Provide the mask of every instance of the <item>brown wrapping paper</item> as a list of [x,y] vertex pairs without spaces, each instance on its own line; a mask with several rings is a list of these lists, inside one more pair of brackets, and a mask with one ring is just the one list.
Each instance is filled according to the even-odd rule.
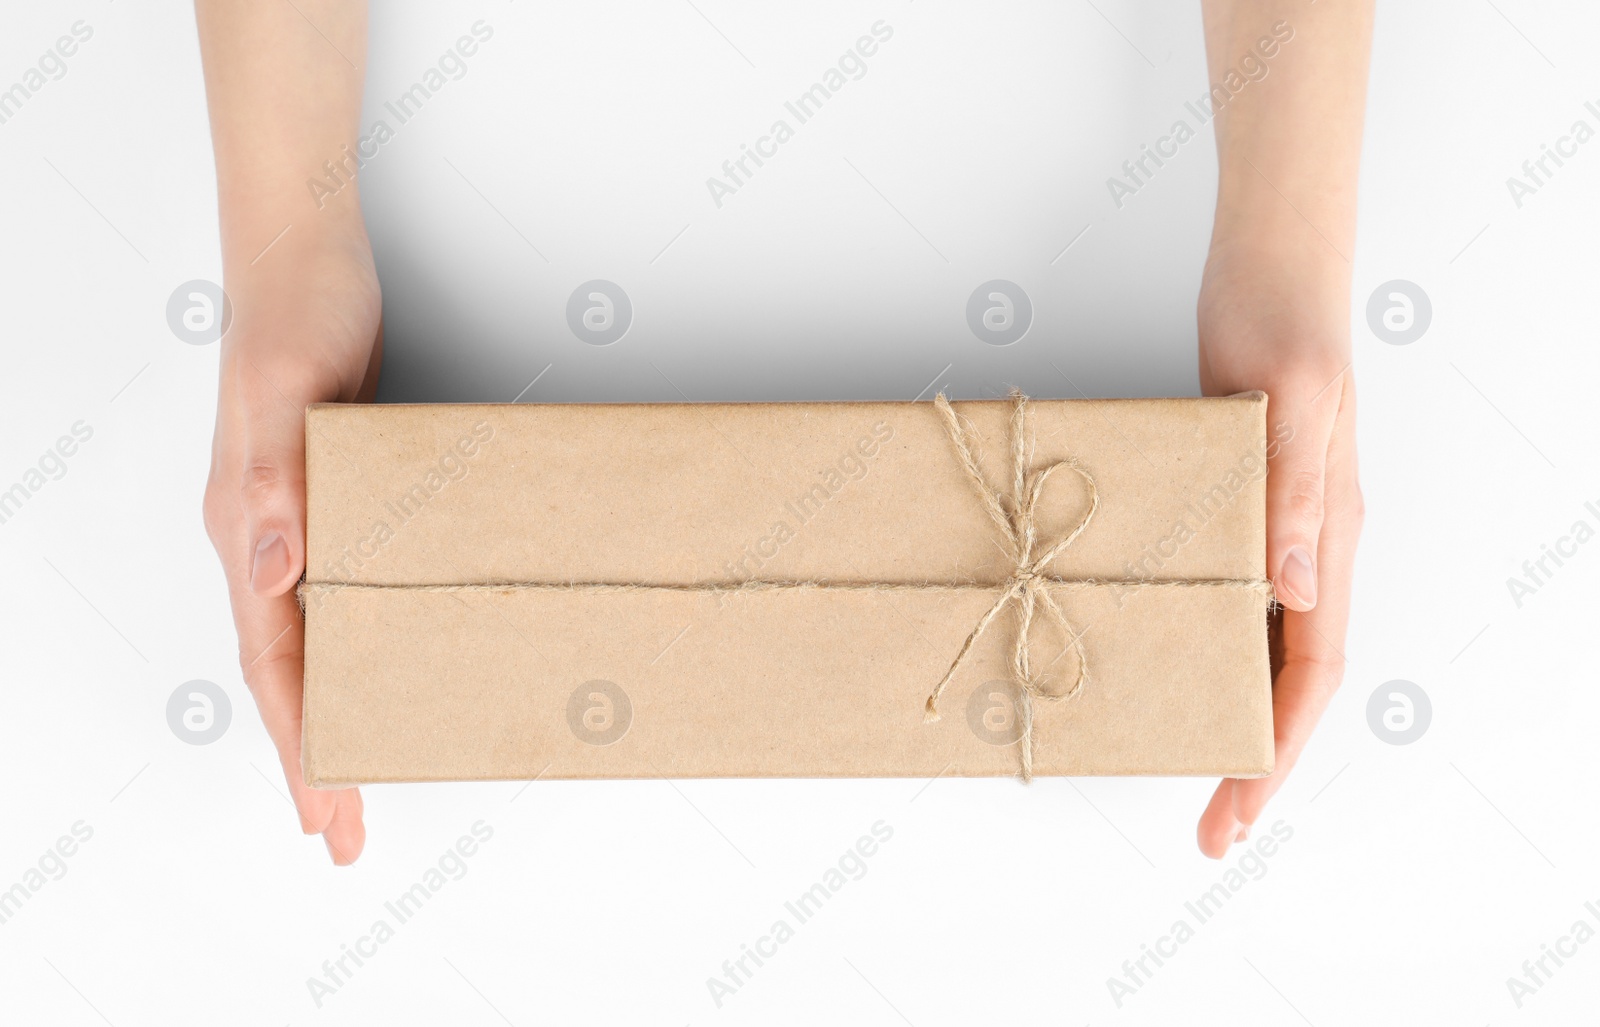
[[[307,413],[308,566],[306,586],[304,771],[318,787],[388,781],[552,778],[982,776],[1018,774],[1024,701],[1012,671],[1018,608],[1003,608],[950,680],[933,723],[924,719],[927,697],[1017,571],[1017,559],[962,467],[940,415],[930,403],[314,406]],[[1033,773],[1265,775],[1274,759],[1264,560],[1265,397],[1252,394],[1224,399],[1030,402],[1027,467],[1072,459],[1092,477],[1100,504],[1080,536],[1048,564],[1049,590],[1082,643],[1084,680],[1070,701],[1031,703]],[[971,428],[985,479],[1009,498],[1011,401],[954,403]],[[1050,617],[1034,617],[1030,661],[1044,693],[1068,690],[1080,669],[1071,641]],[[1091,486],[1073,474],[1054,475],[1035,513],[1042,541],[1067,535],[1084,516]]]

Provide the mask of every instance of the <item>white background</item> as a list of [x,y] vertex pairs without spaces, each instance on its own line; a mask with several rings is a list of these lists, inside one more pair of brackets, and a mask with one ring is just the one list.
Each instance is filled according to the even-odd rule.
[[[1120,1009],[1106,986],[1233,865],[1200,858],[1193,832],[1210,780],[739,782],[395,786],[367,789],[368,851],[353,869],[333,870],[319,840],[303,838],[240,675],[222,581],[198,517],[214,407],[217,349],[178,342],[163,311],[179,282],[220,276],[213,177],[193,16],[185,5],[78,2],[9,6],[0,25],[0,86],[13,81],[79,18],[95,36],[0,132],[1,488],[10,487],[78,420],[93,438],[0,531],[2,890],[80,820],[94,836],[0,931],[0,1020],[32,1024],[697,1023],[1570,1024],[1600,1002],[1600,942],[1587,943],[1519,1010],[1505,983],[1598,903],[1593,599],[1600,545],[1589,543],[1519,609],[1505,582],[1600,502],[1594,306],[1600,141],[1590,143],[1519,209],[1504,183],[1600,99],[1596,9],[1577,0],[1382,3],[1375,46],[1352,313],[1367,507],[1344,689],[1259,831],[1281,819],[1294,837]],[[1207,87],[1194,3],[822,3],[757,13],[723,0],[555,5],[487,0],[437,10],[412,0],[374,17],[367,123],[480,17],[496,35],[367,168],[363,189],[389,305],[385,399],[507,400],[548,367],[524,400],[912,398],[931,384],[976,397],[1016,384],[1039,396],[1092,396],[1194,393],[1194,303],[1216,176],[1207,133],[1118,211],[1103,184]],[[703,183],[878,18],[896,34],[848,86],[720,211]],[[705,985],[879,819],[895,834],[855,880],[719,1010]],[[494,838],[319,1010],[306,986],[480,819]],[[617,346],[586,347],[565,328],[565,297],[590,277],[620,282],[635,302],[636,324]],[[1038,314],[1024,342],[1001,350],[975,340],[962,317],[972,287],[994,277],[1021,283]],[[1433,300],[1432,327],[1411,346],[1385,345],[1366,327],[1366,297],[1391,278],[1417,282]],[[233,726],[213,745],[189,746],[167,727],[167,697],[189,679],[214,680],[232,697]],[[1368,696],[1395,678],[1415,681],[1432,700],[1432,727],[1412,745],[1386,745],[1367,724]]]

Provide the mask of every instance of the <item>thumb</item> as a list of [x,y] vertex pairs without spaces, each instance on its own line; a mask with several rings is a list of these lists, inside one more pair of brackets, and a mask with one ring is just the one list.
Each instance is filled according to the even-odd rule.
[[1337,379],[1324,385],[1320,380],[1307,386],[1291,383],[1269,395],[1269,428],[1267,494],[1267,568],[1275,586],[1278,600],[1290,610],[1305,612],[1315,608],[1318,596],[1317,567],[1318,540],[1324,517],[1324,495],[1327,454],[1341,390]]
[[247,359],[241,376],[242,404],[245,414],[242,504],[245,517],[250,589],[259,596],[282,595],[299,579],[305,564],[305,405],[318,397],[315,386],[308,381],[296,382],[291,374],[274,374],[270,365]]

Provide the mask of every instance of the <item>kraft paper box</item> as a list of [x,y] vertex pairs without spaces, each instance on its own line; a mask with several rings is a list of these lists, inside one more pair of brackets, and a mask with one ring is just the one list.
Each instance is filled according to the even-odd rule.
[[318,405],[308,409],[304,775],[316,787],[394,781],[560,778],[1091,775],[1267,775],[1274,764],[1265,549],[1265,397],[1256,393],[1227,398],[1091,401],[974,402],[601,405]]

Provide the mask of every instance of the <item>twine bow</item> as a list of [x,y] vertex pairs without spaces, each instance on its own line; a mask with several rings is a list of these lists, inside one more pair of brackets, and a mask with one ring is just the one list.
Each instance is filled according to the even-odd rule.
[[[1060,702],[1077,696],[1088,679],[1087,658],[1082,639],[1050,593],[1046,566],[1076,541],[1098,510],[1099,498],[1093,476],[1071,459],[1058,460],[1030,473],[1028,469],[1027,397],[1014,389],[1010,430],[1012,474],[1009,497],[990,485],[979,466],[973,450],[974,431],[960,419],[941,392],[935,402],[966,475],[977,490],[987,513],[1000,529],[1016,564],[999,597],[972,631],[926,702],[925,723],[940,720],[936,703],[973,648],[1004,608],[1015,602],[1018,610],[1018,627],[1012,654],[1012,674],[1018,689],[1022,778],[1031,781],[1033,766],[1033,701]],[[1040,543],[1035,513],[1045,485],[1053,472],[1064,467],[1079,475],[1087,486],[1089,501],[1083,516],[1071,530],[1054,541]],[[1030,636],[1035,615],[1041,607],[1068,637],[1077,660],[1077,673],[1070,687],[1060,693],[1045,690],[1043,674],[1034,672]]]

